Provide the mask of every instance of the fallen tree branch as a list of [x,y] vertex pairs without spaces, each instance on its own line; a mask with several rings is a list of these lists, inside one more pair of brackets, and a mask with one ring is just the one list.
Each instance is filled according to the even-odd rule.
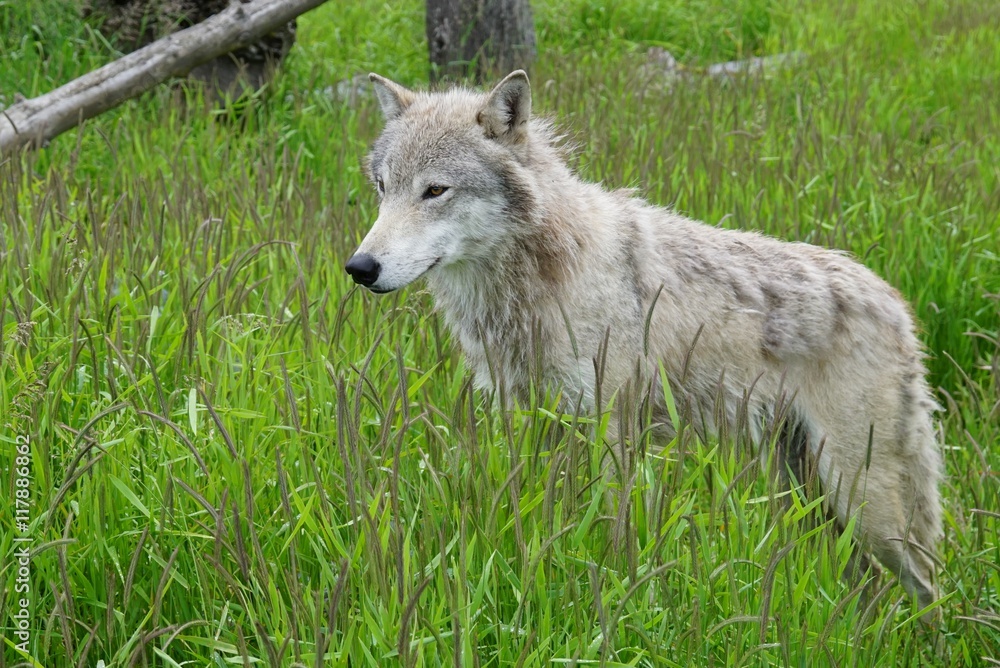
[[232,4],[223,11],[194,26],[169,35],[39,97],[21,101],[0,112],[0,155],[27,145],[39,146],[65,131],[146,91],[171,78],[184,76],[195,67],[233,50],[250,44],[302,14],[322,4],[325,0],[246,0]]

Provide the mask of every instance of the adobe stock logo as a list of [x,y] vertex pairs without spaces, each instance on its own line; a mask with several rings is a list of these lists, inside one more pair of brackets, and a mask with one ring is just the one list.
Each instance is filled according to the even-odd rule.
[[31,613],[30,608],[31,598],[30,537],[31,499],[31,445],[29,436],[18,435],[15,440],[14,475],[14,523],[17,534],[14,539],[15,578],[12,619],[14,644],[16,650],[28,656],[31,637]]

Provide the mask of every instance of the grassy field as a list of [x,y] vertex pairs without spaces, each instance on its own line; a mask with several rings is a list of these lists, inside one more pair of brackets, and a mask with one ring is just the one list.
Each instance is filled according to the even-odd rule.
[[[535,107],[567,130],[578,172],[708,221],[848,250],[899,288],[915,307],[939,399],[947,475],[940,626],[925,627],[893,578],[884,573],[864,591],[840,578],[854,546],[830,528],[819,506],[780,495],[746,453],[732,442],[700,442],[689,429],[644,463],[613,509],[599,462],[605,448],[589,419],[560,415],[546,404],[500,413],[472,388],[460,355],[420,286],[381,299],[353,288],[342,267],[375,216],[376,196],[362,174],[361,158],[382,124],[371,99],[348,105],[323,92],[336,81],[373,70],[415,86],[427,77],[421,2],[327,4],[300,21],[300,41],[274,87],[236,112],[218,112],[177,90],[157,90],[57,139],[45,149],[0,162],[0,603],[0,666],[524,666],[981,666],[1000,665],[1000,27],[1000,5],[990,0],[624,2],[535,0],[541,56],[532,74]],[[0,96],[37,95],[115,56],[60,0],[0,3]],[[801,50],[802,62],[763,81],[663,83],[644,66],[648,47],[665,46],[692,70],[728,58]],[[26,653],[17,651],[20,610],[28,617]],[[30,577],[20,577],[19,549],[30,550]],[[28,515],[18,515],[18,490],[28,490]],[[17,461],[17,446],[27,441],[28,461]]]

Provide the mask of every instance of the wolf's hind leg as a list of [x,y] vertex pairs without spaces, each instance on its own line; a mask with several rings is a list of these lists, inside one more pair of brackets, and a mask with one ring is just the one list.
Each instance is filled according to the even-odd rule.
[[914,531],[914,517],[911,491],[904,473],[906,464],[895,457],[884,456],[882,448],[874,446],[870,469],[853,467],[859,474],[850,476],[843,475],[836,469],[839,462],[820,468],[824,486],[833,497],[833,504],[842,527],[846,526],[852,514],[857,514],[857,528],[862,548],[868,550],[883,565],[895,573],[904,589],[915,598],[920,607],[926,607],[937,599],[934,562],[928,551],[934,549],[934,543],[923,545],[920,540],[925,538],[922,523],[919,531]]
[[[904,456],[904,465],[900,475],[905,514],[908,522],[909,552],[918,569],[928,575],[927,579],[933,584],[935,567],[934,557],[942,534],[941,506],[939,488],[943,466],[940,452],[937,445],[932,422],[928,412],[922,412],[914,417]],[[917,600],[922,607],[931,603],[937,596],[936,588],[932,587]]]

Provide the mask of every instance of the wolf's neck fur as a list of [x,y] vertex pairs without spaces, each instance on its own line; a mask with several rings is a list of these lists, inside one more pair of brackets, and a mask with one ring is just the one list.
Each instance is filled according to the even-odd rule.
[[[485,357],[508,361],[510,369],[493,369],[493,374],[502,373],[506,382],[516,387],[527,381],[528,367],[535,361],[536,346],[546,344],[547,334],[536,327],[537,322],[552,322],[553,311],[559,323],[559,299],[579,271],[586,270],[591,234],[576,221],[587,219],[582,210],[586,202],[575,201],[571,194],[589,193],[592,186],[581,181],[562,162],[547,123],[533,123],[518,161],[511,160],[502,175],[506,188],[506,214],[495,223],[505,229],[489,254],[441,269],[428,276],[428,286],[452,331],[457,336],[476,370],[480,386],[487,384],[483,377]],[[546,173],[546,180],[533,178],[535,173]]]

